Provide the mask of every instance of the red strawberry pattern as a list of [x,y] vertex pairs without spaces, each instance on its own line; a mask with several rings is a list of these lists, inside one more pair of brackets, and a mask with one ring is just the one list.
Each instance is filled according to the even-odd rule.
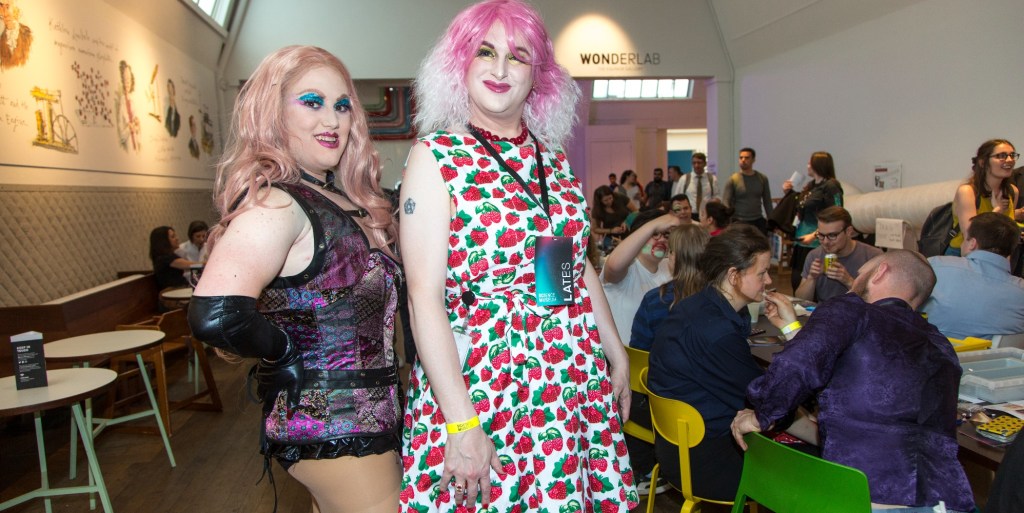
[[[463,354],[463,377],[484,431],[493,441],[506,476],[491,475],[492,493],[487,511],[477,502],[475,511],[625,512],[638,505],[628,456],[621,454],[624,443],[618,411],[609,388],[607,366],[583,278],[585,255],[590,229],[585,201],[562,151],[539,147],[549,188],[553,185],[549,216],[475,139],[457,133],[439,132],[420,139],[431,148],[457,211],[450,226],[448,269],[444,292],[451,326],[467,336],[469,351]],[[444,470],[445,421],[419,361],[411,374],[405,421],[400,512],[469,511],[473,509],[455,505],[449,488],[438,482]],[[572,237],[574,250],[575,304],[567,307],[537,307],[533,263],[537,238],[543,236]],[[534,146],[519,147],[501,141],[493,146],[536,193],[538,159]],[[476,297],[468,307],[461,298],[467,291]]]

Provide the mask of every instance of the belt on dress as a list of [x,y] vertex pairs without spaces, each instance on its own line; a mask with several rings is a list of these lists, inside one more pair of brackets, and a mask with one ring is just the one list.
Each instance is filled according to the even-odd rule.
[[399,380],[396,366],[382,368],[354,370],[305,370],[303,374],[303,389],[349,389],[385,386],[397,384]]

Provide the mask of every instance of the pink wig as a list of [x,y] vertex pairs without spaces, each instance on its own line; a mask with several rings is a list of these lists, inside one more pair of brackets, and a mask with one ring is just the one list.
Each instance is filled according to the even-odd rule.
[[569,134],[576,120],[575,106],[580,94],[579,89],[566,70],[555,62],[553,46],[540,16],[531,6],[519,0],[486,0],[469,7],[458,14],[422,63],[416,79],[414,92],[418,110],[415,121],[421,135],[438,130],[459,129],[467,123],[469,115],[469,102],[465,78],[471,61],[475,56],[485,35],[494,23],[501,23],[508,35],[508,47],[513,54],[519,57],[515,42],[517,36],[525,42],[530,51],[529,63],[533,69],[533,89],[527,98],[524,114],[527,124],[536,136],[548,144],[561,145]]
[[222,217],[210,234],[210,244],[214,243],[232,218],[251,205],[262,205],[269,191],[266,187],[275,183],[297,183],[300,179],[300,170],[295,158],[288,151],[288,132],[284,119],[285,93],[308,71],[318,68],[334,70],[341,75],[350,93],[352,122],[346,147],[335,173],[341,187],[355,204],[369,211],[373,241],[390,255],[395,256],[388,247],[396,240],[397,231],[389,202],[378,185],[381,173],[378,155],[371,143],[365,111],[355,93],[355,86],[348,71],[339,59],[325,50],[311,46],[288,46],[266,56],[240,90],[236,105],[227,148],[218,166],[215,203]]

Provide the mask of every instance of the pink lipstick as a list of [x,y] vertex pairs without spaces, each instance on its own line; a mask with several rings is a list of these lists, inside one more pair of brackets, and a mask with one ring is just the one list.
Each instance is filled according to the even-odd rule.
[[484,81],[484,85],[489,89],[494,92],[499,93],[503,93],[508,92],[512,87],[508,84],[495,82],[487,80],[488,81]]

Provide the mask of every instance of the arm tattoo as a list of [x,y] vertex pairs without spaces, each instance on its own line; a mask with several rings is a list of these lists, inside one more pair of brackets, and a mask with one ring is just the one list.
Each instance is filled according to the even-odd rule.
[[413,214],[415,210],[416,204],[411,197],[406,200],[404,204],[404,212],[407,216]]

